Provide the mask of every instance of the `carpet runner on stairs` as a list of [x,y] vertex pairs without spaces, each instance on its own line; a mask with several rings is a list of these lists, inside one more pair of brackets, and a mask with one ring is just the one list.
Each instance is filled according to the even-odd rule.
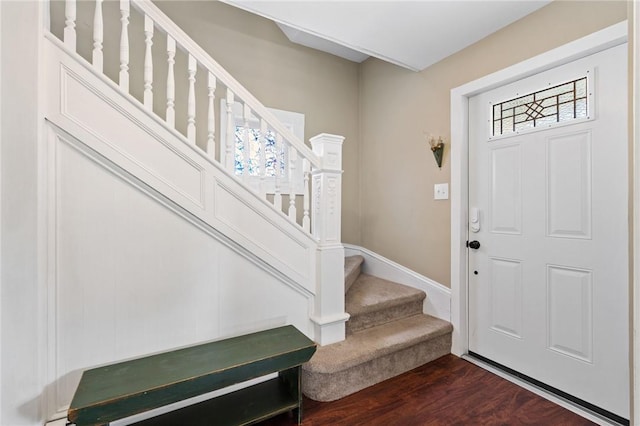
[[303,391],[306,396],[316,401],[333,401],[408,371],[450,353],[452,326],[448,322],[423,314],[423,302],[426,296],[422,291],[360,272],[364,258],[360,256],[352,256],[345,259],[345,309],[351,316],[346,327],[347,340],[319,348],[311,360],[303,366]]

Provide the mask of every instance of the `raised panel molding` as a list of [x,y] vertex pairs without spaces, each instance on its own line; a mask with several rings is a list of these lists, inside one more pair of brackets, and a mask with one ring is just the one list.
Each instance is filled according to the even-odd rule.
[[579,132],[573,132],[547,138],[546,143],[547,159],[546,163],[547,235],[553,237],[591,239],[592,215],[591,196],[592,192],[591,135],[591,131],[587,130]]
[[522,306],[523,302],[522,283],[522,263],[518,260],[512,259],[492,258],[489,259],[490,292],[489,305],[491,322],[490,326],[492,330],[517,338],[522,338]]
[[[151,175],[189,200],[201,209],[204,209],[204,168],[175,147],[159,134],[144,124],[124,108],[109,98],[96,87],[61,63],[60,70],[61,85],[60,100],[60,114],[73,122],[132,163],[136,167],[129,169],[135,173],[137,168]],[[135,176],[145,176],[141,172]]]
[[[49,69],[59,71],[50,73],[45,115],[47,119],[96,152],[209,225],[221,231],[233,232],[228,237],[236,241],[267,265],[272,265],[304,291],[314,293],[315,261],[317,243],[299,227],[277,212],[264,200],[239,183],[176,132],[168,130],[142,107],[131,100],[129,95],[123,95],[111,82],[99,77],[55,45],[53,41],[45,39],[45,54]],[[226,210],[226,223],[215,214],[225,211],[225,206],[216,206],[218,185],[223,185],[232,199],[239,200],[254,213],[248,213],[263,225],[257,234],[253,225],[249,227],[233,225],[236,213]],[[285,230],[285,244],[275,244],[264,237]],[[87,104],[95,111],[89,115]]]
[[64,412],[78,381],[81,369],[123,359],[213,339],[286,324],[293,324],[308,335],[313,336],[314,327],[309,318],[313,311],[314,294],[185,211],[54,125],[48,124],[49,139],[43,148],[46,157],[48,214],[48,340],[48,413]]
[[489,218],[491,232],[503,234],[522,234],[522,201],[521,148],[520,144],[491,148],[490,155],[490,198],[491,202]]
[[[259,210],[242,198],[235,194],[233,190],[217,180],[214,184],[214,196],[215,200],[214,213],[215,220],[219,221],[238,238],[245,240],[245,244],[251,245],[254,251],[260,252],[261,257],[269,258],[271,263],[279,269],[287,269],[289,275],[295,277],[297,281],[301,283],[311,291],[310,284],[310,274],[313,270],[313,258],[314,250],[307,244],[295,238],[290,232],[274,223]],[[278,253],[277,258],[272,254]]]
[[592,272],[588,270],[556,265],[547,265],[547,332],[548,348],[556,352],[587,362],[593,362],[593,306],[592,302],[593,282]]

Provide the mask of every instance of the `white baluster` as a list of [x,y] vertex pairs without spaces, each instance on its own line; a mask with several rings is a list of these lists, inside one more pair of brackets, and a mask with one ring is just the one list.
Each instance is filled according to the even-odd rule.
[[175,80],[174,69],[176,49],[176,44],[174,39],[169,35],[167,35],[167,59],[168,65],[167,82],[167,86],[166,90],[167,94],[166,121],[172,129],[175,127]]
[[127,92],[129,91],[129,72],[128,74],[129,66],[129,41],[128,30],[130,11],[130,4],[129,0],[120,0],[121,26],[120,53],[120,63],[119,84],[122,89]]
[[188,77],[189,83],[187,107],[187,137],[189,141],[195,144],[196,140],[196,133],[195,120],[196,110],[195,87],[195,77],[197,69],[197,63],[195,57],[189,54],[188,63]]
[[260,158],[260,176],[259,193],[264,199],[266,196],[266,148],[268,128],[265,120],[261,118],[260,127],[260,136],[259,140]]
[[282,212],[281,180],[281,176],[282,172],[281,170],[282,158],[282,136],[279,134],[275,134],[275,143],[274,182],[274,205],[278,212]]
[[76,50],[76,29],[75,31],[76,23],[76,0],[66,0],[65,5],[65,26],[63,35],[64,43],[68,46],[74,51]]
[[251,137],[250,124],[251,110],[248,104],[244,103],[243,115],[244,123],[244,144],[243,149],[244,159],[243,180],[246,184],[248,182],[250,175],[249,169],[251,161]]
[[294,179],[297,159],[297,151],[293,146],[289,146],[289,202],[288,217],[294,222],[296,222],[296,217],[297,215],[295,203],[296,198],[295,185]]
[[227,123],[226,132],[226,148],[225,155],[226,169],[235,175],[235,121],[233,108],[234,102],[234,93],[227,87],[226,102]]
[[93,50],[92,61],[93,65],[98,71],[102,72],[103,70],[103,32],[103,23],[102,6],[103,0],[96,0],[95,3],[94,22],[93,37],[94,42],[93,45],[94,46]]
[[207,143],[207,152],[215,161],[215,102],[216,77],[209,71],[208,78],[208,122],[207,126],[208,130]]
[[309,205],[310,207],[309,192],[310,162],[305,158],[303,160],[304,187],[303,190],[303,213],[302,226],[304,231],[310,232],[310,226]]
[[150,110],[153,108],[153,94],[152,90],[153,74],[152,49],[151,48],[153,43],[152,40],[154,29],[154,24],[152,19],[147,15],[145,15],[144,25],[145,41],[146,49],[145,47],[144,68],[144,106]]

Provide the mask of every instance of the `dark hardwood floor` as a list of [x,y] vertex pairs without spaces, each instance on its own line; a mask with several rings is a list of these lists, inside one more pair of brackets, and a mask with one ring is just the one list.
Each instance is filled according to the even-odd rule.
[[[337,425],[373,425],[396,426],[429,425],[589,425],[593,423],[518,386],[453,355],[448,355],[426,365],[337,401],[325,403],[304,399],[304,426]],[[297,424],[288,413],[260,424],[264,426],[288,426]]]

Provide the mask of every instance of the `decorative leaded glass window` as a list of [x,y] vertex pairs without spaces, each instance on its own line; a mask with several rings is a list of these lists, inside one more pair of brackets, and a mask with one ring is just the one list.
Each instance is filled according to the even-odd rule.
[[[290,182],[294,184],[293,191],[298,194],[303,194],[303,179],[302,160],[300,156],[294,159],[295,166],[294,175],[290,178],[290,164],[289,153],[283,143],[278,147],[275,133],[269,129],[266,134],[266,138],[261,134],[260,121],[253,116],[249,120],[247,129],[245,126],[242,104],[238,102],[233,105],[234,127],[234,148],[231,153],[234,159],[234,169],[236,176],[244,176],[246,166],[245,157],[245,133],[249,131],[249,161],[248,168],[249,180],[244,182],[257,191],[262,177],[260,166],[262,144],[264,140],[266,165],[265,172],[266,193],[274,193],[275,187],[276,170],[280,170],[277,176],[281,193],[291,193]],[[301,140],[304,140],[304,114],[268,108],[273,115],[287,128]],[[220,138],[221,146],[226,147],[227,108],[225,99],[220,99]],[[225,165],[226,149],[220,149],[220,162]]]
[[[261,133],[260,129],[256,128],[245,129],[244,127],[236,125],[235,130],[235,175],[243,175],[245,166],[244,161],[244,144],[245,132],[249,130],[249,145],[250,149],[249,172],[249,176],[260,176],[261,172],[258,161],[261,157],[261,145],[260,141]],[[276,166],[280,168],[280,172],[279,176],[285,176],[286,172],[285,168],[286,160],[284,149],[281,147],[280,152],[277,153],[275,136],[272,131],[268,131],[266,135],[265,144],[265,158],[266,162],[265,177],[275,177]]]
[[588,118],[589,110],[588,100],[589,96],[588,81],[586,76],[584,77],[499,103],[492,106],[492,137],[511,134],[543,126],[547,127],[554,124],[568,122],[574,120]]

